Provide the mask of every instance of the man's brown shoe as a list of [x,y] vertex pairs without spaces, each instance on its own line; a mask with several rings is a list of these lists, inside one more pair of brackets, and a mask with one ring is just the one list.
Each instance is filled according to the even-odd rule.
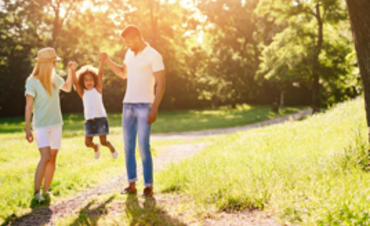
[[121,193],[122,194],[137,194],[137,189],[135,188],[133,188],[129,186],[130,187],[125,188]]
[[149,186],[151,187],[146,187],[143,192],[143,195],[149,197],[153,196],[154,195],[153,191],[153,187]]

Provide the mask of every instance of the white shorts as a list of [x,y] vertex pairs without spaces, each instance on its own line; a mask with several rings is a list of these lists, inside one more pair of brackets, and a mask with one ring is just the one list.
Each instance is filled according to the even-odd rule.
[[36,139],[38,148],[50,147],[52,149],[60,149],[61,145],[62,131],[62,125],[57,125],[59,126],[55,126],[47,128],[37,128],[34,130],[35,138]]

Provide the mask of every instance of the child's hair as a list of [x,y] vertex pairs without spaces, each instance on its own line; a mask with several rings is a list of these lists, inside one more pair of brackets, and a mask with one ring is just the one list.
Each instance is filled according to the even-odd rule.
[[76,72],[77,78],[78,76],[78,81],[79,85],[85,89],[86,89],[85,85],[84,84],[84,78],[87,74],[91,74],[93,76],[94,80],[95,87],[97,85],[98,73],[98,69],[90,65],[86,65],[82,67]]

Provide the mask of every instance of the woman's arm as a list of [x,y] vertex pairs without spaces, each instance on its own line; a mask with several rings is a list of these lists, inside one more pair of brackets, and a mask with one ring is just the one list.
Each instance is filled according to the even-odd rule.
[[73,61],[70,61],[68,65],[69,69],[69,73],[71,73],[72,79],[72,81],[76,90],[76,91],[81,98],[82,98],[83,94],[83,89],[80,85],[77,79],[76,75],[77,63]]
[[69,70],[66,82],[65,82],[61,88],[61,90],[65,91],[66,92],[71,92],[72,88],[72,77],[70,69]]
[[26,99],[25,116],[25,123],[26,137],[27,141],[31,143],[33,141],[33,137],[30,126],[31,122],[32,112],[33,104],[33,100],[34,98],[30,95],[26,95]]

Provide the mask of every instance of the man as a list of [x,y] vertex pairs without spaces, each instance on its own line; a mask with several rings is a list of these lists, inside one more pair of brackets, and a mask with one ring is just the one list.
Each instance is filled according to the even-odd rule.
[[163,60],[160,54],[147,43],[145,42],[139,29],[135,25],[130,25],[125,28],[121,34],[125,44],[129,49],[126,54],[122,65],[113,62],[106,53],[101,53],[101,55],[111,70],[118,76],[123,79],[127,79],[127,87],[123,103],[123,111],[122,119],[124,139],[124,146],[126,162],[126,166],[129,185],[122,193],[137,194],[136,186],[137,174],[135,153],[136,139],[138,135],[138,143],[143,166],[143,170],[145,187],[143,194],[147,196],[153,196],[153,168],[152,157],[150,149],[150,133],[151,125],[156,119],[159,106],[165,90],[165,76]]

